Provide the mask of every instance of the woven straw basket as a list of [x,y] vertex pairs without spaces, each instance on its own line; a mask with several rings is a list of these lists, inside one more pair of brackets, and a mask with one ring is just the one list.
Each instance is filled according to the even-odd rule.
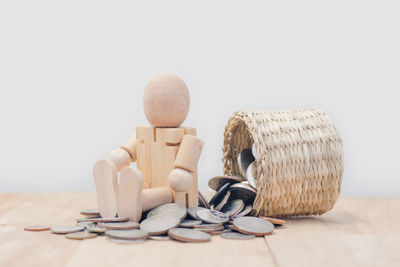
[[250,148],[254,142],[258,155],[253,170],[257,188],[257,194],[253,206],[256,215],[281,217],[305,215],[319,215],[329,210],[333,207],[339,196],[343,171],[343,155],[341,138],[333,124],[324,112],[312,109],[302,109],[304,110],[266,111],[236,111],[229,120],[225,129],[223,151],[224,175],[240,175],[237,159],[237,155],[245,148]]

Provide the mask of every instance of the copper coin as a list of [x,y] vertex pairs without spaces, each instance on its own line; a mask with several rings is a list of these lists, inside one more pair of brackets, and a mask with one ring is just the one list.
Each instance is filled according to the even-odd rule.
[[286,221],[281,219],[269,217],[259,216],[261,218],[268,221],[273,224],[276,225],[282,225],[286,223]]
[[31,225],[33,226],[28,226],[23,229],[26,231],[46,231],[50,230],[50,226],[40,225]]

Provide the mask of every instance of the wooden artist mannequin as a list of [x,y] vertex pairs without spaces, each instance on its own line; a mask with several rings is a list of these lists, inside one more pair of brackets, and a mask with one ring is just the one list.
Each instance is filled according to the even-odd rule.
[[[123,217],[128,217],[133,221],[140,221],[142,212],[163,204],[173,202],[187,206],[197,206],[198,199],[197,164],[204,144],[196,135],[196,128],[179,127],[186,118],[189,108],[190,98],[188,88],[181,79],[173,75],[160,75],[151,80],[146,87],[143,99],[144,111],[147,119],[152,126],[136,127],[136,133],[124,145],[110,153],[107,159],[98,160],[95,164],[93,169],[94,181],[96,188],[98,208],[102,217],[111,218],[116,216]],[[136,161],[137,167],[130,165]]]

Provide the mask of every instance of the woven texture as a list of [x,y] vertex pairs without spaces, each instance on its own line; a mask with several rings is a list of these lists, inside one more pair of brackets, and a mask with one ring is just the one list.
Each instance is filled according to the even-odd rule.
[[236,111],[229,120],[225,129],[223,151],[224,175],[239,175],[239,169],[237,161],[237,154],[245,148],[250,148],[255,143],[258,156],[253,170],[257,188],[257,195],[253,205],[256,215],[281,217],[305,215],[316,215],[324,213],[333,207],[339,196],[343,171],[343,160],[342,141],[336,129],[326,114],[322,111],[310,109],[301,110],[269,111]]

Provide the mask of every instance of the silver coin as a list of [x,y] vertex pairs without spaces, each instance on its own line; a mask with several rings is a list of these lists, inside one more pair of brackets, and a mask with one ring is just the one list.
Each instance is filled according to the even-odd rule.
[[80,214],[87,216],[100,216],[100,214],[98,210],[99,209],[84,209],[80,211]]
[[77,221],[78,223],[83,222],[125,222],[129,221],[129,218],[106,218],[97,217],[93,218],[83,218],[77,219]]
[[200,231],[192,229],[186,228],[173,228],[168,231],[168,235],[172,238],[183,242],[206,242],[210,240],[211,240],[211,236],[207,233]]
[[227,183],[232,184],[241,182],[245,180],[243,177],[235,176],[218,176],[211,178],[208,183],[209,187],[214,190],[216,191],[220,189],[221,187]]
[[222,225],[221,227],[211,228],[198,228],[194,230],[197,230],[208,233],[211,233],[209,234],[216,232],[216,231],[220,231],[224,230],[224,228]]
[[56,227],[51,227],[51,232],[55,234],[65,234],[82,231],[85,230],[85,226],[54,226]]
[[245,206],[243,201],[240,199],[236,199],[229,201],[227,204],[222,207],[221,212],[225,213],[227,216],[231,217],[239,213],[244,207]]
[[238,239],[243,240],[254,239],[255,237],[255,235],[249,235],[236,232],[228,232],[220,234],[221,238],[230,239]]
[[210,207],[212,205],[214,205],[220,203],[223,198],[225,197],[226,193],[228,190],[231,184],[230,183],[226,183],[220,188],[214,196],[209,202]]
[[234,228],[238,231],[242,233],[247,234],[258,236],[263,236],[272,233],[273,229],[275,228],[273,224],[263,219],[255,217],[248,216],[244,216],[244,217],[235,218],[233,222]]
[[90,227],[95,226],[95,224],[91,222],[79,222],[75,224],[78,226],[84,226],[86,230],[89,226]]
[[197,216],[203,221],[210,223],[224,223],[228,221],[229,219],[229,217],[223,213],[215,210],[200,210],[198,211],[197,212]]
[[91,227],[87,227],[87,230],[90,232],[98,233],[101,234],[106,232],[106,229],[101,227],[95,226]]
[[167,215],[176,217],[180,219],[180,220],[186,217],[187,213],[187,208],[182,205],[177,204],[173,203],[168,203],[170,204],[165,204],[158,206],[150,211],[147,215],[147,218],[155,216],[163,215]]
[[208,189],[206,190],[201,192],[202,196],[206,199],[205,200],[207,203],[215,196],[216,192],[216,191],[212,189]]
[[250,164],[247,169],[246,173],[246,177],[249,184],[251,186],[254,188],[258,188],[255,186],[257,186],[256,181],[254,177],[255,165],[254,167],[255,162],[254,162]]
[[127,221],[129,222],[120,222],[100,223],[97,225],[100,227],[102,227],[106,229],[125,230],[132,229],[138,229],[139,227],[139,223],[131,221]]
[[252,150],[250,149],[244,149],[239,153],[237,158],[239,169],[240,174],[244,177],[246,177],[246,171],[248,167],[255,159],[252,153]]
[[165,215],[161,215],[159,216],[153,216],[149,217],[141,222],[140,224],[140,228],[141,230],[146,232],[150,235],[160,235],[165,233],[170,229],[178,226],[179,225],[181,220],[175,216]]
[[207,208],[209,208],[209,205],[206,199],[199,190],[198,193],[198,200],[199,206]]
[[112,237],[108,238],[109,241],[113,243],[122,244],[127,244],[125,245],[132,244],[139,244],[143,243],[145,239],[125,239],[111,238]]
[[223,229],[219,231],[215,231],[210,234],[215,235],[219,235],[224,233],[228,233],[232,231],[228,229]]
[[245,216],[249,214],[253,211],[253,206],[249,204],[250,205],[246,205],[243,210],[239,213],[231,217],[236,218]]
[[242,199],[245,203],[246,204],[253,204],[254,200],[256,196],[257,192],[254,188],[249,185],[247,181],[245,182],[237,183],[230,186],[229,190],[231,193],[231,198],[234,199]]
[[200,229],[201,228],[215,228],[220,227],[224,224],[222,223],[207,223],[205,224],[196,225],[192,228]]
[[133,229],[131,230],[106,230],[106,235],[112,238],[123,239],[132,239],[130,240],[139,239],[145,239],[148,235],[149,234],[145,232],[138,229]]
[[66,234],[66,238],[78,240],[88,239],[97,237],[97,235],[96,233],[84,232],[76,232],[72,233]]
[[202,224],[202,221],[200,220],[182,220],[179,226],[181,227],[185,227],[188,228],[193,227],[193,226]]
[[168,236],[164,236],[162,235],[160,236],[149,236],[148,238],[153,240],[162,241],[166,241],[172,239]]
[[187,211],[188,213],[193,219],[200,220],[200,219],[197,215],[197,211],[200,210],[207,210],[206,208],[200,207],[189,207]]
[[220,211],[223,206],[227,203],[229,198],[231,194],[231,192],[229,191],[227,191],[224,197],[220,202],[218,205],[216,205],[214,209],[218,211]]
[[252,153],[252,154],[256,161],[258,159],[258,155],[257,148],[255,143],[254,142],[251,149]]

